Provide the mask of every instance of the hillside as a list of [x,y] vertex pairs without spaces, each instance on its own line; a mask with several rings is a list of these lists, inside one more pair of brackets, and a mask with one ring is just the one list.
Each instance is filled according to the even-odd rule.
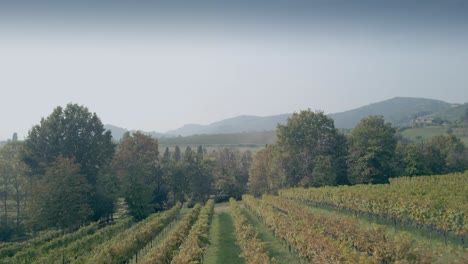
[[[335,121],[335,127],[342,129],[348,129],[352,128],[359,123],[361,119],[370,115],[381,115],[385,117],[386,121],[390,122],[395,126],[404,126],[411,125],[412,121],[415,117],[429,115],[437,113],[446,116],[451,116],[459,118],[461,112],[468,106],[466,104],[456,108],[452,108],[450,103],[432,99],[403,97],[396,97],[391,99],[339,113],[329,114]],[[255,132],[272,131],[276,130],[277,124],[285,124],[288,118],[292,114],[282,114],[262,117],[250,115],[244,115],[226,119],[206,125],[194,124],[187,124],[177,129],[171,130],[164,134],[155,132],[144,132],[157,138],[166,137],[182,136],[183,137],[195,135],[234,134],[249,132]],[[127,130],[111,125],[106,125],[106,129],[110,129],[115,139],[120,139]]]
[[[339,113],[329,114],[335,121],[335,126],[338,128],[349,129],[354,127],[361,119],[370,115],[381,115],[395,126],[401,126],[410,125],[415,117],[427,115],[447,110],[451,108],[451,104],[439,100],[420,98],[400,97],[396,97],[391,99]],[[291,114],[276,115],[263,117],[253,116],[240,116],[224,120],[207,125],[197,125],[193,124],[184,126],[178,129],[170,131],[167,133],[184,136],[198,134],[213,134],[234,133],[254,131],[262,131],[275,130],[278,123],[282,124],[286,123],[287,119]]]
[[386,121],[391,123],[395,126],[402,126],[411,125],[412,121],[415,117],[428,115],[446,110],[450,108],[451,104],[439,100],[420,98],[400,97],[396,97],[391,99],[358,108],[340,113],[333,114],[329,115],[335,120],[335,126],[339,128],[352,128],[359,123],[360,120],[370,115],[383,115]]
[[447,120],[452,122],[456,121],[460,121],[460,120],[465,114],[468,108],[468,103],[467,103],[454,107],[450,107],[438,112],[431,114],[431,116],[436,117],[438,117],[444,120]]
[[[135,132],[138,130],[128,130],[124,128],[119,127],[114,125],[107,124],[103,126],[106,130],[110,130],[114,139],[116,140],[120,140],[126,132]],[[142,133],[149,135],[155,138],[158,138],[170,136],[171,135],[156,132],[152,131],[153,132],[148,132],[142,131]]]
[[168,134],[186,136],[200,134],[228,134],[245,132],[262,131],[268,131],[275,130],[278,123],[284,124],[290,115],[291,114],[282,114],[278,115],[262,117],[249,115],[244,115],[219,121],[208,125],[202,125],[190,124],[174,130],[168,131]]
[[249,132],[228,134],[196,135],[189,136],[185,137],[165,138],[160,138],[159,142],[161,146],[174,145],[241,145],[257,145],[274,144],[276,140],[276,131],[264,131],[262,132]]

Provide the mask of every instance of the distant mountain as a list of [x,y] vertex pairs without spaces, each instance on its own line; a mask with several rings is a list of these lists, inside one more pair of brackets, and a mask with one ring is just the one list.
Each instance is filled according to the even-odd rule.
[[184,137],[160,138],[159,142],[161,146],[182,145],[182,146],[189,145],[195,146],[202,145],[207,146],[211,145],[238,146],[263,146],[267,144],[274,144],[276,141],[276,131],[264,131],[260,132],[248,132],[228,134],[213,134],[193,135]]
[[[357,125],[361,119],[371,115],[383,115],[387,122],[391,122],[395,126],[402,126],[411,125],[414,118],[439,113],[444,113],[454,115],[458,115],[458,111],[462,111],[462,108],[455,110],[452,106],[452,104],[438,100],[421,98],[398,97],[339,113],[329,114],[330,117],[334,119],[336,128],[346,129],[350,129]],[[223,120],[206,125],[192,124],[188,124],[166,133],[146,132],[146,133],[158,138],[165,137],[200,135],[227,134],[231,134],[251,132],[258,132],[271,131],[275,130],[278,124],[285,124],[287,120],[292,114],[282,114],[264,117],[249,115],[243,115]],[[112,131],[114,138],[119,139],[128,130],[110,125],[105,126]]]
[[[370,115],[383,115],[387,122],[391,122],[395,126],[399,126],[410,125],[415,117],[433,114],[450,108],[451,104],[439,100],[420,98],[396,97],[391,99],[343,112],[328,115],[334,119],[336,128],[350,129],[359,123],[361,119]],[[245,115],[227,119],[207,125],[202,125],[190,124],[168,132],[171,134],[185,136],[200,134],[217,134],[275,130],[278,123],[283,125],[292,114],[281,114],[272,116],[262,117]]]
[[335,122],[335,126],[338,128],[350,129],[357,125],[361,119],[371,115],[383,115],[386,121],[392,123],[393,126],[402,126],[411,125],[412,122],[416,117],[428,115],[451,108],[451,104],[439,100],[420,98],[400,97],[396,97],[391,99],[383,101],[340,113],[330,114],[329,116],[333,118]]
[[278,123],[284,124],[290,115],[291,114],[283,114],[279,115],[263,117],[247,115],[244,115],[219,121],[208,125],[197,125],[193,124],[187,125],[175,130],[168,131],[168,134],[178,135],[183,136],[207,134],[227,134],[231,133],[254,132],[268,131],[275,130]]
[[[135,132],[138,130],[127,130],[126,128],[122,128],[114,125],[107,124],[103,126],[106,130],[110,130],[114,139],[116,140],[120,140],[126,132]],[[167,133],[166,134],[155,132],[154,131],[150,132],[140,131],[143,133],[147,135],[149,135],[155,138],[168,137],[170,137],[171,135]],[[173,135],[172,135],[173,138],[175,136]]]

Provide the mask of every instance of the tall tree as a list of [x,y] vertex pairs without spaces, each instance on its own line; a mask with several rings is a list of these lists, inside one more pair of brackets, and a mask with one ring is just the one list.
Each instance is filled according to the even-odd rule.
[[188,162],[192,162],[195,158],[194,154],[190,146],[187,146],[187,147],[184,154],[184,161]]
[[464,144],[460,139],[453,135],[449,135],[447,136],[437,136],[433,138],[426,143],[424,154],[425,158],[429,163],[430,169],[431,174],[440,174],[452,172],[461,172],[468,169],[468,160],[466,148]]
[[[0,221],[4,226],[9,225],[9,220],[14,220],[16,231],[19,231],[20,226],[24,211],[23,203],[26,197],[27,187],[28,186],[26,176],[28,172],[27,167],[22,161],[20,155],[20,151],[22,147],[22,144],[15,142],[11,142],[0,149],[0,196],[3,205],[2,207],[3,215]],[[11,212],[13,208],[14,213]]]
[[114,158],[113,165],[115,172],[119,179],[121,190],[129,209],[131,215],[140,220],[145,218],[160,207],[160,201],[156,201],[155,196],[162,184],[162,174],[160,170],[158,141],[150,137],[139,132],[137,132],[122,141],[119,149]]
[[388,178],[395,175],[393,164],[396,146],[395,129],[391,127],[391,123],[385,123],[383,116],[371,116],[362,119],[360,123],[353,129],[349,138],[349,146],[348,165],[349,169],[348,174],[349,179],[352,184],[357,184],[362,183],[366,184],[371,183],[388,183]]
[[215,162],[214,161],[213,173],[216,195],[221,198],[229,199],[229,197],[234,197],[238,200],[246,190],[246,186],[243,185],[244,174],[241,162],[241,156],[239,152],[228,148],[223,148],[218,151],[214,154]]
[[169,162],[171,157],[170,151],[168,146],[167,148],[166,146],[166,148],[163,154],[162,162],[165,163]]
[[[278,125],[277,132],[279,149],[284,153],[285,167],[288,176],[287,181],[289,185],[313,186],[334,185],[345,180],[346,177],[345,172],[346,164],[344,158],[345,148],[344,139],[335,128],[333,120],[322,112],[313,112],[309,109],[299,113],[295,113],[290,117],[285,125]],[[330,168],[324,168],[325,164],[319,169],[314,168],[324,160],[331,161],[326,164]],[[324,171],[327,171],[327,176],[323,175]],[[330,179],[324,180],[324,176]]]
[[[33,175],[44,175],[48,167],[52,164],[60,157],[71,159],[79,166],[79,174],[85,176],[88,183],[92,186],[91,195],[96,194],[97,179],[100,169],[106,166],[111,161],[115,151],[115,147],[111,140],[112,136],[110,131],[105,131],[104,127],[101,121],[95,113],[91,113],[86,107],[75,104],[68,104],[65,109],[59,106],[53,110],[52,114],[45,118],[41,119],[40,123],[31,129],[25,142],[25,150],[23,155],[23,159],[30,168]],[[94,218],[100,218],[98,210],[94,207]],[[94,205],[99,205],[98,197],[93,197]]]
[[276,146],[270,145],[255,154],[249,171],[249,192],[255,196],[260,196],[265,193],[270,194],[277,194],[278,189],[285,187],[286,179],[286,173],[282,164],[281,155]]
[[12,142],[17,142],[18,140],[18,136],[16,132],[14,132],[12,138]]
[[197,159],[202,160],[204,155],[204,151],[202,146],[200,144],[197,149]]
[[90,206],[90,192],[91,188],[85,176],[80,173],[80,166],[71,159],[59,157],[56,161],[51,163],[47,168],[45,175],[39,180],[38,184],[33,190],[33,201],[30,205],[30,224],[34,227],[38,228],[55,227],[63,230],[81,225],[87,221],[92,214],[92,209]]
[[181,159],[181,152],[179,146],[176,146],[175,149],[173,156],[173,158],[175,162],[179,162]]
[[410,143],[398,142],[395,152],[395,156],[396,160],[395,165],[395,169],[396,175],[401,176],[414,176],[430,174],[430,172],[428,169],[428,164],[426,159],[424,156],[422,148],[418,145],[414,143]]
[[72,158],[80,167],[80,173],[86,176],[91,185],[95,183],[98,172],[100,168],[111,161],[114,154],[114,146],[111,140],[112,136],[110,131],[105,131],[104,127],[101,121],[95,113],[91,113],[86,107],[75,104],[68,104],[66,108],[59,107],[55,108],[51,115],[45,119],[43,118],[39,125],[34,126],[30,131],[26,140],[26,150],[24,158],[25,162],[29,165],[35,174],[44,174],[47,166],[53,162],[59,157]]

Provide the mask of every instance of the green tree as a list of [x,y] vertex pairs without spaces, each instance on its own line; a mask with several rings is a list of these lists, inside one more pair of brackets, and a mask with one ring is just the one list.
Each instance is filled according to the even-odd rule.
[[74,228],[81,225],[87,221],[93,212],[90,206],[90,193],[91,187],[88,183],[86,177],[80,173],[80,166],[75,163],[71,159],[59,157],[48,166],[44,176],[40,178],[37,185],[33,190],[32,202],[29,209],[30,223],[33,227],[39,228],[54,227],[62,229]]
[[371,116],[362,119],[360,123],[353,129],[349,138],[348,173],[349,180],[353,184],[384,183],[388,183],[388,178],[395,175],[393,164],[394,160],[396,144],[395,133],[395,129],[392,128],[390,123],[385,123],[383,116]]
[[221,199],[229,199],[229,197],[233,197],[237,199],[240,199],[242,195],[246,190],[246,186],[242,185],[244,175],[242,166],[241,161],[241,156],[239,152],[228,148],[223,148],[218,151],[214,154],[215,162],[214,160],[213,175],[216,195]]
[[[21,223],[24,213],[24,204],[28,189],[28,184],[27,179],[28,167],[21,161],[20,152],[23,145],[17,142],[11,142],[0,148],[0,197],[2,201],[3,216],[0,220],[1,224],[6,226],[10,224],[10,220],[14,223],[16,232],[19,232]],[[11,212],[13,208],[14,213]]]
[[140,220],[145,218],[151,213],[161,207],[160,201],[156,201],[156,196],[163,183],[160,168],[158,144],[157,140],[150,137],[139,132],[137,132],[122,141],[119,149],[115,156],[113,163],[113,167],[120,183],[120,188],[123,196],[128,206],[130,214],[136,219]]
[[168,185],[169,193],[169,197],[171,205],[180,202],[182,203],[186,201],[186,195],[188,191],[189,186],[188,185],[188,176],[186,172],[186,167],[185,163],[181,162],[177,162],[173,161],[166,166],[164,171],[165,179]]
[[162,162],[165,163],[169,162],[171,158],[171,156],[170,151],[168,147],[166,147],[166,148],[163,155]]
[[427,163],[422,150],[417,144],[413,143],[408,143],[398,142],[396,148],[395,159],[396,157],[395,170],[396,175],[401,176],[412,176],[425,175],[430,174]]
[[[335,185],[338,183],[346,182],[346,165],[344,157],[346,150],[345,138],[341,135],[335,127],[333,120],[322,112],[313,112],[309,109],[298,113],[294,113],[288,120],[286,125],[277,125],[278,146],[284,154],[285,167],[287,174],[287,183],[291,186],[323,186],[323,184]],[[327,169],[327,172],[332,174],[325,175],[331,179],[324,180],[323,170],[326,168],[314,169],[320,160],[330,160],[329,164],[332,168]]]
[[286,174],[282,162],[281,155],[276,146],[270,145],[259,151],[254,156],[249,171],[249,192],[253,195],[258,197],[265,193],[270,194],[277,194],[278,189],[285,187],[286,179]]
[[175,149],[173,156],[173,158],[175,162],[179,162],[181,159],[181,152],[179,146],[176,146]]
[[428,162],[430,167],[430,172],[433,174],[441,174],[453,172],[462,172],[467,169],[468,159],[466,152],[466,148],[464,144],[460,139],[453,135],[449,135],[445,136],[437,136],[433,138],[426,143],[426,147],[424,153],[425,158]]
[[91,113],[86,107],[75,104],[68,104],[65,109],[59,106],[53,110],[52,114],[46,118],[41,120],[39,125],[34,126],[30,131],[25,142],[25,149],[23,155],[23,159],[32,171],[32,175],[44,175],[50,165],[54,163],[59,157],[71,159],[78,165],[80,169],[79,174],[85,176],[87,181],[93,188],[89,191],[92,197],[91,201],[94,209],[93,218],[96,219],[100,218],[98,207],[101,202],[98,196],[93,197],[97,191],[99,171],[111,162],[115,149],[110,131],[105,131],[104,127],[101,121],[95,113]]
[[193,162],[195,158],[194,154],[190,146],[187,146],[187,147],[184,154],[184,161],[187,162]]
[[200,146],[202,145],[198,146],[197,151],[197,159],[202,160],[204,155],[204,150],[202,146]]

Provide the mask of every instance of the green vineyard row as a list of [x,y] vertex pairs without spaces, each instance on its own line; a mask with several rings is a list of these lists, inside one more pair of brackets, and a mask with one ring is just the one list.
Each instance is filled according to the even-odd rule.
[[206,204],[201,211],[198,219],[190,231],[189,235],[183,244],[178,254],[174,258],[171,263],[176,264],[201,263],[206,249],[206,245],[210,242],[208,237],[211,223],[212,216],[214,211],[214,200],[209,200]]
[[314,203],[385,218],[397,222],[406,222],[418,226],[425,226],[431,229],[444,232],[452,232],[457,235],[463,240],[468,233],[468,171],[462,174],[452,174],[435,176],[405,177],[391,180],[391,184],[373,185],[363,185],[315,188],[293,188],[280,191],[280,196],[300,201]]
[[166,264],[170,263],[173,257],[183,242],[186,238],[191,228],[197,219],[201,210],[201,205],[197,204],[184,218],[175,228],[165,241],[162,242],[145,256],[141,263],[146,264],[159,263],[161,264],[166,263]]
[[287,243],[288,248],[292,249],[303,259],[307,262],[320,263],[377,263],[369,255],[350,248],[317,230],[310,228],[311,224],[307,220],[294,218],[277,210],[270,206],[248,195],[244,195],[243,200],[249,209],[263,220],[266,226],[272,229],[275,235]]
[[237,242],[240,247],[242,251],[241,256],[245,259],[248,264],[267,264],[272,263],[267,253],[266,244],[257,237],[257,233],[256,228],[249,224],[247,219],[242,213],[241,209],[235,200],[236,199],[230,198],[230,203],[236,235]]
[[124,263],[130,259],[156,235],[166,226],[178,216],[180,211],[180,205],[177,205],[169,210],[161,213],[155,214],[151,216],[134,226],[115,236],[111,239],[101,244],[88,254],[77,259],[74,263],[99,263],[104,264],[109,263]]
[[112,225],[109,225],[99,230],[92,235],[86,236],[81,239],[77,240],[65,247],[57,248],[48,252],[47,255],[37,258],[33,263],[41,264],[46,263],[50,264],[54,264],[71,263],[77,259],[81,256],[85,255],[89,252],[91,252],[94,247],[110,239],[119,233],[131,227],[134,221],[130,218],[126,218]]
[[98,230],[99,226],[97,222],[84,227],[83,227],[72,233],[69,233],[59,237],[57,237],[37,247],[28,247],[20,251],[10,258],[0,260],[1,262],[6,263],[32,263],[40,256],[48,254],[49,251],[66,246],[71,243],[84,237],[94,233]]
[[26,241],[18,243],[10,242],[12,243],[5,243],[1,245],[0,250],[0,259],[2,259],[14,256],[18,252],[26,248],[33,247],[39,247],[44,244],[60,236],[61,232],[57,230],[51,231],[46,231]]

